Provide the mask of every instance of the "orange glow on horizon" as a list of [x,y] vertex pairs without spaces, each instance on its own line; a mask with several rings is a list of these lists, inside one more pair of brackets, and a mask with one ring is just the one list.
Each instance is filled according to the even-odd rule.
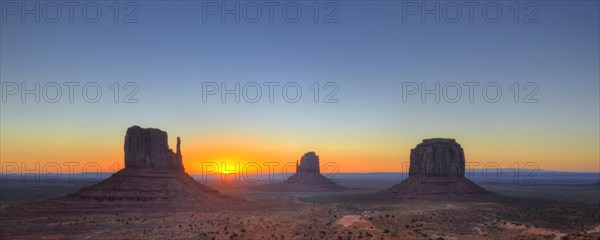
[[[360,143],[351,141],[350,137],[338,142],[333,138],[308,140],[283,138],[272,136],[262,139],[245,138],[226,135],[196,137],[182,135],[182,150],[184,167],[188,173],[218,172],[226,174],[268,172],[295,172],[295,164],[305,152],[315,151],[320,157],[322,172],[329,173],[333,171],[362,173],[369,172],[402,172],[408,169],[410,149],[415,147],[426,136],[408,137],[392,137],[386,136],[376,137]],[[42,136],[11,130],[2,132],[0,158],[1,172],[10,172],[16,167],[19,172],[110,172],[118,171],[124,167],[122,133],[117,131],[108,133],[89,134],[77,133],[67,136],[50,131]],[[507,136],[499,136],[493,139],[477,138],[457,138],[464,149],[467,162],[476,163],[475,168],[483,168],[488,163],[496,163],[503,168],[512,168],[516,162],[521,167],[530,162],[536,163],[540,169],[562,171],[599,172],[597,140],[591,139],[565,139],[564,143],[550,138],[538,139],[534,141],[526,139],[512,139]],[[327,163],[337,164],[338,169],[325,168]],[[218,166],[218,170],[202,169],[208,165]],[[56,136],[63,136],[65,140],[57,141]],[[94,137],[94,141],[88,140],[90,136]],[[175,140],[173,134],[169,140]],[[57,163],[61,168],[56,168]]]

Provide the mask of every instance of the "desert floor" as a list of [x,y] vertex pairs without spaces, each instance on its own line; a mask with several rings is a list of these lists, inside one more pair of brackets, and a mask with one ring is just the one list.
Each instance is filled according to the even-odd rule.
[[497,194],[491,196],[474,198],[400,198],[381,192],[398,181],[390,180],[372,181],[342,180],[338,182],[351,189],[345,192],[325,193],[305,193],[257,191],[242,185],[214,183],[208,184],[235,200],[230,203],[226,201],[216,206],[204,206],[194,209],[179,209],[167,207],[119,207],[99,209],[81,209],[76,211],[65,209],[35,209],[35,201],[77,191],[81,187],[92,183],[74,182],[61,184],[8,182],[2,182],[2,205],[0,221],[0,239],[334,239],[600,239],[600,185],[593,184],[480,184]]

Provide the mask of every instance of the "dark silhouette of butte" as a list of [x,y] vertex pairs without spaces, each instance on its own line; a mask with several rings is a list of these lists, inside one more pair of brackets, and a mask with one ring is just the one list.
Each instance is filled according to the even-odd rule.
[[284,186],[291,191],[340,191],[346,189],[321,174],[320,169],[320,163],[319,156],[315,152],[311,151],[304,154],[301,158],[299,164],[296,162],[296,173],[291,176],[284,182]]
[[180,146],[182,141],[178,137],[176,152],[169,148],[167,133],[159,129],[149,128],[142,128],[138,126],[134,126],[127,129],[124,146],[125,156],[125,168],[117,172],[107,179],[89,187],[83,188],[78,192],[65,197],[53,200],[53,202],[72,204],[95,204],[121,206],[149,205],[168,206],[199,205],[214,202],[225,197],[217,191],[196,181],[184,171]]
[[337,184],[321,174],[320,167],[319,156],[314,152],[306,152],[301,158],[299,163],[296,163],[296,173],[289,177],[282,183],[278,183],[253,187],[256,190],[272,191],[291,192],[333,192],[344,191],[346,188]]
[[409,177],[400,183],[386,190],[397,197],[410,196],[452,196],[475,195],[482,195],[491,193],[464,177],[465,169],[465,159],[462,147],[454,139],[436,138],[431,139],[426,139],[411,150],[410,159]]
[[306,153],[302,156],[300,160],[300,164],[296,163],[296,173],[289,177],[285,182],[289,184],[314,185],[326,185],[323,187],[327,187],[338,186],[334,182],[322,175],[320,171],[320,164],[319,157],[316,153],[311,151]]

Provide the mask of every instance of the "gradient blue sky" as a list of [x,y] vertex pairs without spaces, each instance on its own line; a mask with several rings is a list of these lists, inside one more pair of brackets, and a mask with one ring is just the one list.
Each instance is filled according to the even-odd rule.
[[[1,161],[33,162],[78,160],[103,162],[103,166],[122,159],[122,141],[125,129],[132,125],[160,128],[183,139],[187,165],[222,159],[242,161],[294,161],[306,151],[315,150],[324,158],[339,163],[342,171],[400,171],[400,162],[408,160],[408,151],[426,137],[454,137],[464,146],[468,160],[483,162],[495,161],[507,168],[512,162],[535,162],[543,169],[578,171],[600,171],[600,105],[599,1],[537,1],[539,23],[514,23],[509,7],[513,2],[500,1],[504,14],[498,23],[488,23],[481,18],[481,7],[476,9],[475,22],[468,23],[465,13],[458,23],[420,21],[419,16],[408,16],[408,22],[402,22],[401,1],[338,1],[337,23],[313,23],[308,7],[314,2],[302,1],[303,17],[297,24],[283,21],[279,13],[272,24],[264,18],[259,23],[221,23],[217,16],[210,16],[205,24],[202,20],[202,2],[186,1],[139,1],[138,24],[113,23],[108,2],[99,2],[105,11],[99,23],[86,23],[77,14],[74,24],[64,18],[58,23],[21,23],[18,17],[10,16],[0,26],[0,78],[2,82],[82,82],[99,82],[105,94],[99,103],[87,103],[77,96],[75,103],[68,103],[65,95],[59,103],[22,103],[14,96],[1,105]],[[281,97],[280,86],[273,104],[264,98],[259,103],[221,103],[217,96],[211,96],[207,104],[202,102],[202,82],[260,82],[298,82],[304,89],[302,101],[288,104]],[[481,85],[473,103],[468,103],[465,92],[460,102],[421,103],[418,96],[411,96],[405,104],[401,95],[403,82],[424,82],[428,84],[454,82],[497,82],[503,87],[503,97],[495,104],[482,100]],[[140,86],[137,104],[113,103],[108,87],[114,82],[135,82]],[[314,82],[335,82],[339,87],[337,104],[313,103],[308,87]],[[539,86],[538,103],[514,103],[508,87],[514,83],[534,82]]]

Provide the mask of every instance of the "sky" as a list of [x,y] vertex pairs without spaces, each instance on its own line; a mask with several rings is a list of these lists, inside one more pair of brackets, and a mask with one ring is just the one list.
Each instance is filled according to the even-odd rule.
[[203,172],[203,163],[224,162],[233,169],[236,161],[243,167],[254,162],[294,163],[307,151],[317,151],[322,163],[331,162],[339,166],[339,172],[400,172],[408,167],[410,150],[424,139],[438,137],[455,138],[463,147],[467,161],[480,168],[489,166],[531,168],[560,171],[600,172],[600,22],[598,1],[574,1],[492,2],[474,2],[472,22],[469,18],[469,2],[351,1],[289,1],[267,2],[239,1],[134,1],[115,6],[109,1],[85,1],[74,7],[69,21],[69,6],[43,1],[23,1],[21,5],[2,1],[0,32],[0,74],[2,97],[0,108],[0,159],[3,172],[15,170],[6,168],[15,162],[21,172],[52,171],[96,171],[113,171],[123,167],[123,142],[126,129],[134,125],[157,128],[167,131],[171,148],[175,147],[175,137],[181,137],[184,165],[189,173]]

